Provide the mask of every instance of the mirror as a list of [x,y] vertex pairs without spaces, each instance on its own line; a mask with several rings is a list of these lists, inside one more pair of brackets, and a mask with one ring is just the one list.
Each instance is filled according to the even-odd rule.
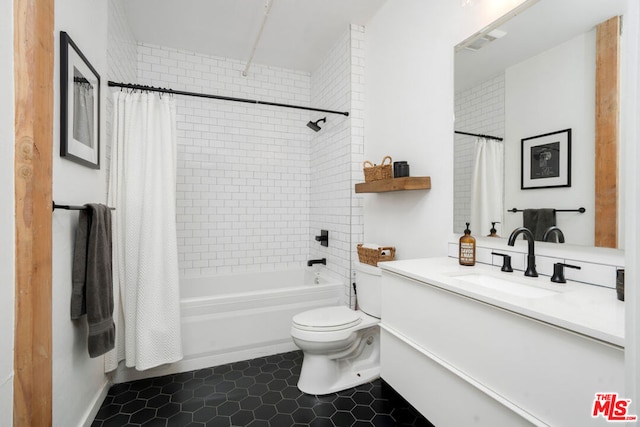
[[[566,243],[594,246],[596,193],[596,26],[615,16],[624,15],[626,2],[622,0],[602,1],[596,0],[530,0],[521,8],[456,46],[455,65],[455,131],[500,137],[502,148],[497,150],[503,170],[498,174],[504,178],[494,184],[473,179],[477,137],[456,133],[454,140],[454,232],[461,233],[471,216],[471,188],[476,185],[498,193],[497,200],[489,204],[481,202],[476,206],[498,208],[493,218],[471,226],[474,236],[489,235],[492,221],[500,222],[496,227],[498,234],[504,238],[515,228],[523,225],[523,213],[519,210],[549,208],[558,210],[555,216],[556,225],[563,231]],[[565,180],[560,186],[549,180],[523,184],[528,177],[522,175],[522,162],[536,162],[534,150],[557,145],[548,134],[562,135],[563,157],[557,175]],[[570,129],[570,144],[566,144],[566,129]],[[530,144],[532,152],[520,150]],[[577,212],[584,206],[585,213]]]

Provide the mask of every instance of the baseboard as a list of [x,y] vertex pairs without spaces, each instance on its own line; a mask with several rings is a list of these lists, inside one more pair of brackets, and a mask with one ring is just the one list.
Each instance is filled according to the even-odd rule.
[[89,408],[88,408],[84,418],[84,423],[82,423],[82,427],[90,427],[94,420],[104,401],[112,384],[106,375],[104,383],[94,398],[92,403]]

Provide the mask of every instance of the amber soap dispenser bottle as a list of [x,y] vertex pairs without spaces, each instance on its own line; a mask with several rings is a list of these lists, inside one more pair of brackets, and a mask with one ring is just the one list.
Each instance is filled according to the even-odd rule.
[[464,235],[460,238],[459,243],[459,264],[466,266],[474,266],[476,258],[476,239],[472,236],[469,227],[470,223],[466,222],[466,228],[464,231]]

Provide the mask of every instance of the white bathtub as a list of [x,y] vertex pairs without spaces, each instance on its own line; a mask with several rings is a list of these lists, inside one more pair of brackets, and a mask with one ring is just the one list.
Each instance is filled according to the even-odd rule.
[[305,269],[180,279],[182,336],[184,358],[179,362],[143,372],[127,369],[118,372],[113,382],[121,382],[208,367],[297,349],[290,336],[291,318],[297,313],[314,308],[342,304],[346,301],[344,282],[325,273],[320,274],[318,283],[314,283],[316,276],[313,268]]

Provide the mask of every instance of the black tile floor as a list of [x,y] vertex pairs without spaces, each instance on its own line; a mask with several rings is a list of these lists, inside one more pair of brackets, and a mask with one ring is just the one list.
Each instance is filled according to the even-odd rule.
[[270,356],[187,372],[115,385],[111,387],[91,427],[152,426],[198,426],[285,427],[289,426],[336,427],[363,426],[433,426],[387,384],[381,379],[348,390],[324,396],[305,395],[296,387],[302,361],[302,352],[296,351]]

